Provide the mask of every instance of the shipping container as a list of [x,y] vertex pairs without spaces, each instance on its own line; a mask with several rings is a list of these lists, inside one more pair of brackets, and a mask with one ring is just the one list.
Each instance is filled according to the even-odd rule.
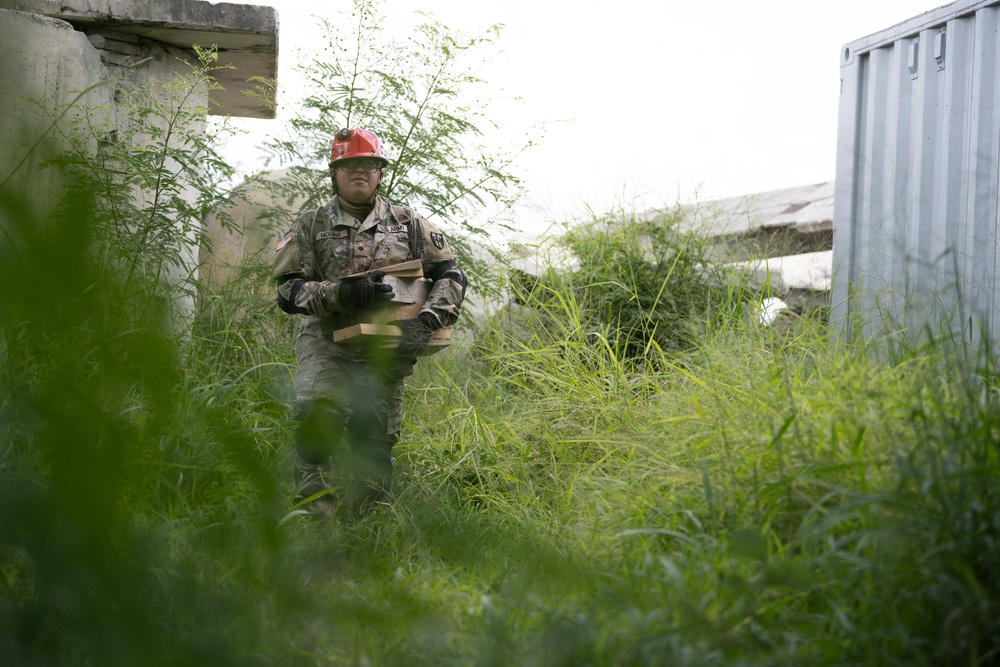
[[834,204],[833,286],[831,320],[840,332],[884,339],[885,344],[914,343],[929,331],[959,333],[963,339],[977,345],[984,335],[1000,338],[1000,300],[997,293],[1000,189],[1000,0],[962,0],[917,16],[884,31],[851,42],[842,49],[837,159]]

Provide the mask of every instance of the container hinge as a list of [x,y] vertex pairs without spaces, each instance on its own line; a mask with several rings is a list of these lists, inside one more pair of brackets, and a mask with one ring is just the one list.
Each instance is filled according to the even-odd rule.
[[946,29],[942,28],[938,32],[935,37],[934,48],[934,57],[937,63],[938,71],[945,70],[946,43]]

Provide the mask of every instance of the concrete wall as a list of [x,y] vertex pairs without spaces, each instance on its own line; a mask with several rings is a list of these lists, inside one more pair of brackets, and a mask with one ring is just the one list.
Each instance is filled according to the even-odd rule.
[[[102,108],[103,120],[118,121],[126,113],[115,85],[128,89],[153,83],[153,89],[191,71],[189,65],[197,61],[192,45],[219,45],[227,53],[219,61],[233,63],[240,75],[226,74],[232,80],[222,98],[210,99],[208,90],[197,90],[187,104],[241,116],[272,117],[274,113],[240,94],[240,82],[252,76],[276,77],[277,20],[273,8],[194,1],[84,0],[0,0],[0,80],[5,81],[5,112],[0,115],[0,182],[6,195],[14,194],[36,202],[43,201],[58,185],[54,171],[40,169],[44,156],[62,149],[48,142],[34,150],[41,138],[54,139],[59,133],[49,131],[52,119],[71,103]],[[181,252],[181,265],[170,278],[178,286],[198,271],[197,229],[190,231]],[[188,293],[178,297],[178,313],[193,313],[193,297]],[[207,119],[202,115],[183,129],[188,132],[204,133]],[[195,189],[183,184],[183,198],[193,203]],[[95,154],[99,137],[93,137]]]
[[241,188],[230,200],[229,204],[209,213],[205,218],[204,238],[199,257],[200,278],[204,287],[211,292],[222,288],[227,281],[236,278],[240,270],[254,263],[269,266],[272,260],[274,246],[290,226],[292,221],[304,206],[303,197],[288,203],[270,191],[269,186],[281,180],[286,174],[286,170],[280,169],[263,174],[261,181]]
[[[0,43],[0,80],[6,81],[5,113],[0,114],[0,181],[11,177],[13,170],[17,168],[17,172],[4,188],[6,192],[26,196],[51,191],[52,184],[49,179],[40,179],[40,153],[29,154],[31,148],[48,129],[44,113],[31,99],[38,101],[45,108],[51,110],[76,98],[79,92],[108,77],[107,68],[85,34],[79,32],[66,22],[28,13],[0,9],[0,32],[5,36]],[[80,101],[95,104],[110,100],[110,90],[93,89]]]
[[[198,0],[0,0],[0,7],[64,21],[86,34],[127,33],[189,52],[195,43],[203,47],[218,46],[220,66],[234,66],[220,71],[216,75],[223,89],[212,92],[210,113],[243,117],[274,118],[274,110],[241,93],[244,89],[254,87],[248,82],[253,76],[277,80],[278,22],[276,11],[270,7]],[[4,40],[12,33],[4,31]]]

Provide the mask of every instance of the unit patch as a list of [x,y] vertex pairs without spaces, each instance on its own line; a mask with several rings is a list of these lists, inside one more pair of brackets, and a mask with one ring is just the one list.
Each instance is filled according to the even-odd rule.
[[280,250],[284,247],[291,241],[292,237],[292,232],[290,231],[285,234],[283,238],[278,242],[275,248],[276,252]]
[[435,232],[431,232],[429,236],[434,246],[440,250],[443,250],[445,246],[445,240],[443,234]]

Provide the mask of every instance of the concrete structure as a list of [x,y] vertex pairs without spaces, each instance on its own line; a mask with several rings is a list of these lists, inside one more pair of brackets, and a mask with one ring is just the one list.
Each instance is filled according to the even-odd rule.
[[[189,65],[198,62],[192,45],[218,46],[219,64],[236,68],[219,70],[217,78],[226,90],[196,93],[190,104],[209,108],[209,113],[261,118],[273,118],[272,110],[242,93],[250,77],[277,78],[277,17],[273,8],[192,0],[0,0],[0,79],[5,85],[5,113],[0,115],[0,184],[4,195],[38,200],[57,183],[41,168],[44,152],[36,149],[41,137],[53,138],[44,110],[54,115],[66,105],[74,102],[102,109],[113,120],[123,115],[115,86],[132,87],[151,82],[159,85],[191,71]],[[189,243],[183,263],[189,275],[195,271],[197,249]],[[203,117],[185,131],[204,132],[207,120]],[[60,147],[48,146],[49,154]],[[186,277],[182,267],[177,278]],[[190,311],[190,303],[180,305]]]
[[[237,276],[240,269],[255,264],[270,267],[276,243],[290,226],[291,222],[307,203],[304,197],[298,196],[289,201],[277,193],[288,173],[288,169],[278,169],[263,174],[258,181],[243,185],[234,192],[227,204],[206,214],[204,236],[199,253],[199,270],[202,287],[210,291],[220,290],[230,280]],[[325,180],[315,191],[328,194],[329,189]]]
[[939,332],[950,330],[967,342],[977,343],[984,332],[994,340],[1000,333],[1000,248],[1000,11],[998,0],[960,0],[846,45],[841,52],[841,90],[834,216],[835,223],[833,317],[848,332],[912,345],[927,324]]
[[[15,63],[3,63],[4,81],[18,81],[26,91],[56,93],[77,90],[128,70],[128,78],[135,79],[157,72],[157,63],[147,61],[134,68],[130,66],[150,56],[155,61],[163,61],[165,55],[175,53],[182,58],[191,58],[193,44],[206,47],[218,46],[221,66],[233,65],[233,69],[220,70],[217,77],[224,90],[214,92],[210,113],[241,117],[274,118],[273,111],[241,93],[242,89],[254,87],[247,81],[252,77],[277,78],[278,30],[277,16],[273,8],[246,4],[214,3],[198,0],[0,0],[0,28],[4,37],[1,49],[5,56],[20,55]],[[95,55],[101,61],[104,71],[92,66]],[[80,38],[88,38],[91,44],[89,48],[80,43]],[[171,69],[174,63],[158,63]],[[10,11],[28,15],[18,17]]]
[[834,182],[820,183],[708,201],[685,206],[686,214],[680,228],[686,231],[699,231],[717,240],[722,248],[736,254],[736,259],[745,260],[822,251],[829,251],[832,247]]
[[[794,309],[803,310],[829,307],[832,267],[834,182],[826,182],[765,192],[681,205],[678,227],[681,232],[693,232],[714,241],[713,255],[721,262],[739,265],[754,275],[762,285],[765,281]],[[516,281],[529,285],[548,271],[575,271],[580,261],[566,248],[543,239],[522,239],[511,252],[510,263]],[[677,208],[646,211],[636,216],[638,220],[655,222],[678,218]]]
[[[717,256],[728,262],[735,262],[754,271],[759,281],[767,280],[790,305],[802,308],[829,307],[832,267],[834,182],[826,182],[685,205],[680,230],[694,231],[715,240]],[[663,212],[652,211],[645,214],[645,218],[654,220],[663,216]]]

